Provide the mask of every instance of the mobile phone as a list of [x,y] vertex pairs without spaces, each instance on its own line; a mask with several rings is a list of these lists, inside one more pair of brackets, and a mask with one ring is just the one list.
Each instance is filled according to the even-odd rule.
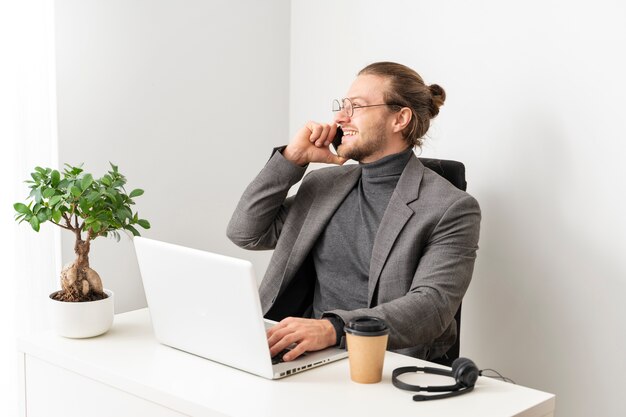
[[332,139],[332,144],[335,150],[336,153],[338,149],[342,142],[342,138],[344,134],[343,130],[338,125],[337,129],[336,134],[333,140]]

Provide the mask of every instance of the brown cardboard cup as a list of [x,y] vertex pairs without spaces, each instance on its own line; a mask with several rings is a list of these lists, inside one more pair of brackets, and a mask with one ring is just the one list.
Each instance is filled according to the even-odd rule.
[[373,317],[365,316],[353,319],[344,328],[346,332],[351,378],[354,382],[363,383],[376,383],[381,381],[385,353],[387,345],[389,330],[383,320]]

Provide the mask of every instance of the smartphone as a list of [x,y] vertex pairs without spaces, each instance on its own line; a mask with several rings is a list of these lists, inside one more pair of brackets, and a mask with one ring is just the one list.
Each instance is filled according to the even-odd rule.
[[336,153],[338,149],[342,142],[342,138],[344,134],[342,129],[338,125],[337,129],[336,134],[332,142],[332,144],[335,150]]

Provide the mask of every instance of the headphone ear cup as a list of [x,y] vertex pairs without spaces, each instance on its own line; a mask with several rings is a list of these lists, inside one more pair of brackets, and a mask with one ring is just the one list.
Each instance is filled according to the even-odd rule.
[[451,373],[453,377],[456,375],[459,368],[461,366],[467,361],[469,360],[468,358],[460,357],[459,357],[452,362],[451,367]]
[[473,361],[467,358],[457,358],[452,364],[452,375],[457,383],[458,384],[464,387],[473,387],[477,380],[480,373],[478,368]]

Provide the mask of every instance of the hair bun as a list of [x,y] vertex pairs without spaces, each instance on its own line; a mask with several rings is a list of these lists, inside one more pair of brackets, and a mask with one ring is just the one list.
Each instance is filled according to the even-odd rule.
[[429,88],[432,98],[431,115],[432,117],[436,116],[439,112],[439,108],[444,104],[446,98],[446,94],[444,89],[440,86],[436,84],[432,84],[427,88]]

